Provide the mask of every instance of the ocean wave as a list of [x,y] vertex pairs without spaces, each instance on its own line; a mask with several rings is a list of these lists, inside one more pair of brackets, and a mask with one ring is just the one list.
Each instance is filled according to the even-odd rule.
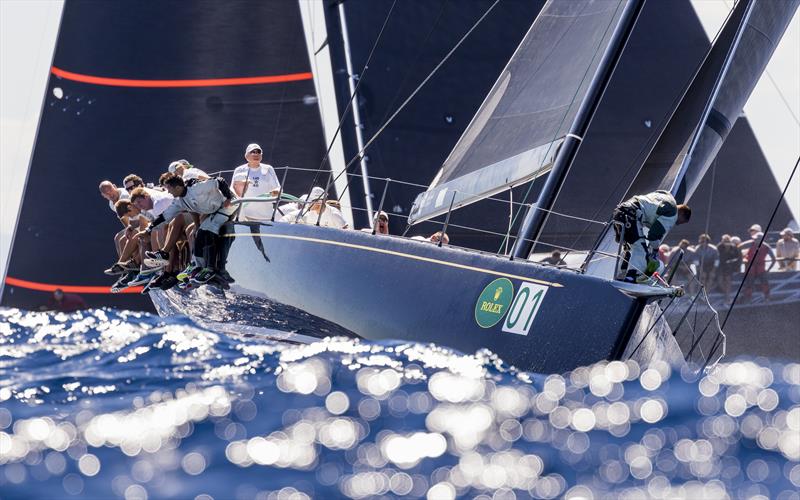
[[305,345],[280,342],[247,332],[213,331],[182,317],[170,318],[106,309],[64,314],[0,309],[0,489],[4,498],[65,497],[290,499],[347,497],[492,498],[800,498],[800,365],[750,360],[726,361],[705,375],[661,362],[641,367],[633,362],[602,362],[564,374],[521,373],[486,350],[467,355],[438,346],[398,342],[369,342],[337,336]]

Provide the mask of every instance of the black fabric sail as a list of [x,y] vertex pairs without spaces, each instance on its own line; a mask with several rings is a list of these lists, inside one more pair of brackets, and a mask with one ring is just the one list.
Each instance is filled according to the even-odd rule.
[[[670,190],[679,202],[687,202],[700,184],[706,172],[725,141],[795,12],[800,0],[773,1],[769,0],[740,0],[732,12],[708,56],[696,75],[666,128],[648,157],[626,196],[658,189]],[[589,262],[587,273],[606,277],[614,271],[612,258]],[[612,254],[617,250],[612,231],[606,231],[596,247],[601,253]]]
[[513,186],[528,181],[549,171],[559,146],[570,127],[613,32],[624,5],[624,0],[577,0],[568,2],[548,2],[526,35],[427,192],[418,196],[411,213],[411,223],[419,222],[447,211],[451,202],[455,208],[469,204]]
[[664,133],[644,165],[640,175],[629,194],[657,188],[671,190],[679,202],[688,201],[696,190],[740,114],[797,8],[800,0],[740,0],[729,19],[725,28]]

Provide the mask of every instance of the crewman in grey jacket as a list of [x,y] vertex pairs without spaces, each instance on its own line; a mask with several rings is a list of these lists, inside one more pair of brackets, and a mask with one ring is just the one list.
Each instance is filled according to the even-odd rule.
[[689,221],[691,216],[691,210],[686,204],[678,204],[673,196],[667,191],[660,190],[647,194],[634,196],[616,207],[613,218],[617,241],[623,240],[625,253],[622,269],[627,271],[623,280],[631,282],[642,281],[642,276],[649,276],[659,268],[658,249],[661,243],[673,226],[683,224]]
[[[220,178],[204,180],[194,179],[186,181],[177,175],[164,180],[164,187],[176,200],[157,218],[152,223],[148,230],[155,229],[160,225],[168,222],[184,211],[191,213],[198,231],[196,235],[192,263],[176,277],[182,282],[190,281],[195,285],[207,283],[224,270],[223,240],[224,224],[229,221],[237,208],[229,202],[236,197],[224,179]],[[207,216],[200,222],[200,215]]]

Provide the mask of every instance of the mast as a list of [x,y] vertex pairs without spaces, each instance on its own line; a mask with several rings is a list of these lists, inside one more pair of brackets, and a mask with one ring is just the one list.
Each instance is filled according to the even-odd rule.
[[749,0],[744,16],[738,28],[733,42],[730,46],[721,70],[717,77],[713,90],[706,103],[689,147],[671,187],[670,191],[680,203],[685,201],[685,191],[680,198],[678,192],[683,183],[683,179],[686,172],[692,162],[692,158],[704,131],[704,126],[708,121],[714,105],[723,83],[733,60],[733,55],[735,54],[751,15],[755,4],[755,0]]
[[[340,25],[343,40],[343,44],[346,66],[348,77],[348,86],[351,97],[356,92],[356,80],[359,76],[354,74],[351,56],[349,36],[344,7],[344,2],[339,2],[338,5]],[[365,199],[365,205],[370,227],[373,227],[374,219],[367,165],[364,153],[362,153],[359,160]],[[352,107],[353,116],[357,147],[359,152],[364,150],[363,124],[360,115],[360,110],[358,102],[358,97],[354,96],[355,101]]]
[[536,203],[529,208],[517,238],[512,249],[512,258],[527,258],[533,249],[533,241],[539,238],[549,211],[553,206],[558,194],[599,103],[601,97],[611,78],[614,69],[622,54],[625,45],[632,32],[645,0],[630,0],[626,5],[602,59],[589,87],[588,91],[558,152],[554,164]]

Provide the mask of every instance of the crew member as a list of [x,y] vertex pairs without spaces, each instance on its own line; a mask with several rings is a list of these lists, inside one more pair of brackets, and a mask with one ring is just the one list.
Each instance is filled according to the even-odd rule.
[[210,178],[208,174],[202,170],[194,166],[186,159],[172,161],[168,167],[168,172],[181,177],[186,181],[191,179],[206,180]]
[[686,204],[678,204],[673,196],[667,191],[660,190],[647,194],[634,196],[616,207],[613,217],[617,241],[623,240],[625,253],[622,266],[622,270],[627,270],[623,280],[629,282],[644,281],[660,268],[658,257],[658,249],[661,243],[673,226],[683,224],[689,221],[691,216],[691,210]]
[[[193,261],[184,271],[176,276],[180,282],[190,280],[195,284],[204,284],[216,277],[218,273],[224,272],[225,257],[223,247],[224,225],[237,210],[230,202],[235,196],[224,179],[219,178],[202,181],[192,179],[187,183],[177,175],[164,180],[164,187],[176,200],[158,217],[154,220],[148,230],[152,230],[173,219],[183,212],[191,213],[198,228],[195,238]],[[208,215],[200,224],[200,215]]]

